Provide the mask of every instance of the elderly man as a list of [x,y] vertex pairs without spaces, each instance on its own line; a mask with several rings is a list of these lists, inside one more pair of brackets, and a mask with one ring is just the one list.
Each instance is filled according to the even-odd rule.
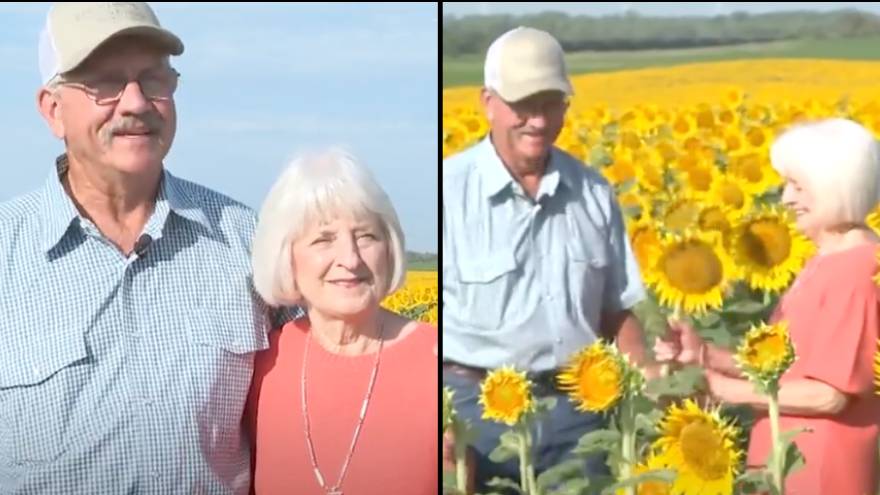
[[250,487],[250,453],[240,421],[252,374],[254,352],[267,348],[267,327],[280,324],[252,289],[248,250],[257,219],[250,209],[217,193],[172,175],[162,167],[176,131],[174,95],[179,75],[169,64],[169,55],[180,55],[184,48],[180,38],[161,27],[152,10],[144,3],[64,3],[51,7],[40,42],[40,67],[43,79],[37,97],[39,111],[64,148],[43,188],[0,205],[0,400],[0,493],[231,493],[246,494]]
[[[496,465],[487,458],[506,426],[480,420],[479,383],[488,370],[509,364],[528,372],[539,396],[558,396],[557,406],[535,426],[534,436],[538,472],[557,463],[565,457],[583,434],[604,425],[601,416],[578,412],[555,384],[555,376],[573,352],[601,337],[615,339],[620,349],[644,365],[645,351],[641,327],[629,310],[645,293],[612,189],[600,174],[552,145],[562,128],[571,90],[560,44],[546,32],[520,27],[507,32],[491,44],[485,61],[485,86],[480,97],[492,130],[480,143],[446,160],[443,165],[443,380],[455,393],[458,412],[475,424],[480,434],[475,444],[477,490],[486,490],[485,482],[495,476],[519,480],[516,461]],[[608,472],[601,459],[594,459],[584,467],[587,476]]]

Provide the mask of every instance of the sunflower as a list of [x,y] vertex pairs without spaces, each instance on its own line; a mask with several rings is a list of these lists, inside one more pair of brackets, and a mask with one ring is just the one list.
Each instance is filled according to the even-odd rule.
[[612,156],[612,164],[605,167],[601,170],[602,173],[609,182],[614,185],[619,185],[635,178],[636,172],[636,168],[633,162],[632,152],[628,148],[616,147]]
[[734,109],[740,106],[743,102],[745,98],[745,93],[741,88],[737,87],[730,87],[725,90],[724,97],[724,104]]
[[879,204],[867,215],[866,220],[867,225],[876,233],[880,236],[880,204]]
[[710,233],[695,233],[690,231],[682,235],[667,235],[661,243],[661,252],[655,263],[645,271],[645,280],[658,296],[660,303],[673,308],[680,308],[689,313],[701,314],[710,309],[719,308],[723,302],[723,297],[734,271],[729,259],[719,245],[719,235]]
[[753,150],[760,152],[764,152],[769,146],[771,139],[771,137],[767,129],[763,126],[759,126],[749,126],[744,129],[743,134],[746,139],[747,145]]
[[659,218],[664,228],[677,233],[681,233],[697,224],[703,206],[697,198],[691,194],[682,194],[666,203]]
[[709,411],[702,410],[689,398],[680,406],[674,404],[669,407],[659,426],[662,435],[652,445],[657,457],[656,462],[659,466],[676,470],[677,474],[670,492],[677,494],[726,495],[733,493],[734,480],[738,473],[738,466],[744,452],[735,445],[740,432],[732,423],[722,419],[717,409]]
[[514,425],[527,413],[531,412],[534,407],[534,403],[531,392],[531,383],[526,377],[525,372],[518,372],[511,367],[504,366],[489,373],[481,383],[481,391],[479,402],[484,408],[482,418],[504,423],[510,426]]
[[637,188],[630,188],[628,191],[620,193],[618,197],[618,201],[622,210],[626,213],[627,217],[642,218],[651,215],[651,196],[640,193]]
[[732,174],[744,179],[748,192],[754,195],[759,195],[764,193],[769,189],[773,187],[778,186],[782,183],[781,177],[770,165],[766,153],[754,152],[744,152],[729,155],[729,170]]
[[656,262],[662,252],[660,236],[654,224],[647,215],[643,215],[640,220],[628,222],[627,228],[630,241],[634,254],[640,267],[645,268],[653,266]]
[[874,355],[874,381],[876,389],[875,393],[880,396],[880,339],[878,339],[878,349]]
[[813,251],[812,244],[795,229],[787,215],[781,209],[765,207],[743,220],[734,232],[730,243],[730,250],[737,266],[741,268],[741,275],[752,289],[776,293],[785,289],[800,270]]
[[638,184],[645,190],[651,192],[657,192],[663,190],[666,184],[665,179],[665,165],[666,161],[661,152],[655,149],[650,149],[639,154],[638,159],[639,166],[636,169],[636,176]]
[[686,178],[686,183],[690,192],[697,196],[702,198],[706,196],[710,191],[715,173],[715,168],[710,165],[698,165],[693,167],[685,174]]
[[725,236],[729,231],[731,227],[731,220],[725,208],[716,204],[708,204],[703,207],[699,216],[698,223],[700,229],[704,231],[715,231]]
[[765,391],[778,382],[780,376],[788,369],[795,359],[794,349],[790,337],[787,322],[782,321],[771,325],[763,324],[753,327],[747,332],[737,350],[734,358],[742,371],[752,382],[761,386]]
[[735,176],[714,173],[709,196],[712,202],[721,206],[729,213],[729,218],[736,220],[744,216],[751,211],[753,202],[753,196],[747,191],[748,187],[743,180]]
[[614,346],[601,341],[597,341],[574,354],[557,378],[561,390],[568,392],[571,401],[576,404],[576,409],[583,412],[606,412],[613,408],[625,394],[625,389],[627,368],[622,357]]
[[[664,481],[656,480],[641,482],[638,486],[637,495],[670,495],[672,484]],[[633,475],[637,476],[647,472],[664,469],[660,458],[650,453],[645,462],[636,464],[633,471]],[[625,495],[625,490],[621,489],[617,491],[618,495]]]

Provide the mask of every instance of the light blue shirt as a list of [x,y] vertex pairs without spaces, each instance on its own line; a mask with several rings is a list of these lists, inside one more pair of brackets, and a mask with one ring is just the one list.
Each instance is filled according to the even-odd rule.
[[267,329],[277,322],[251,286],[250,247],[256,217],[249,208],[205,188],[164,173],[155,209],[143,232],[154,239],[143,254],[126,256],[102,236],[93,223],[80,215],[58,179],[67,167],[62,158],[42,189],[0,204],[0,469],[0,494],[195,494],[246,494],[250,485],[250,447],[240,424],[251,377],[254,352],[268,347]]
[[513,365],[522,370],[541,371],[563,366],[572,353],[598,339],[600,314],[628,309],[644,298],[645,292],[612,188],[597,171],[590,169],[570,155],[554,147],[535,200],[530,198],[509,173],[488,138],[443,162],[443,279],[443,359],[481,368]]

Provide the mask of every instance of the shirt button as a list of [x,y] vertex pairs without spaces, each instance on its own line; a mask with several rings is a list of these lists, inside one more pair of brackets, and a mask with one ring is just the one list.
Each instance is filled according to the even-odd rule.
[[153,478],[158,479],[160,476],[160,472],[157,470],[153,470],[151,473],[151,475]]

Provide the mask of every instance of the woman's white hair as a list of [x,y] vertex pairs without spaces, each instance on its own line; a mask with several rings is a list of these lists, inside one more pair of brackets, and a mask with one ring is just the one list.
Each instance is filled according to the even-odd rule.
[[799,178],[807,184],[800,184],[811,192],[816,202],[816,213],[829,226],[851,223],[863,224],[867,215],[880,201],[880,152],[875,138],[865,127],[851,120],[840,118],[833,118],[796,125],[782,133],[771,146],[770,155],[773,168],[784,176]]
[[266,303],[272,306],[287,306],[302,303],[296,286],[292,263],[292,245],[315,221],[325,221],[345,215],[377,215],[388,241],[390,276],[388,285],[379,296],[384,297],[402,287],[406,276],[406,262],[403,233],[397,215],[389,198],[368,169],[350,154],[342,149],[332,148],[326,150],[301,154],[292,160],[272,187],[261,208],[252,247],[252,268],[255,288]]

